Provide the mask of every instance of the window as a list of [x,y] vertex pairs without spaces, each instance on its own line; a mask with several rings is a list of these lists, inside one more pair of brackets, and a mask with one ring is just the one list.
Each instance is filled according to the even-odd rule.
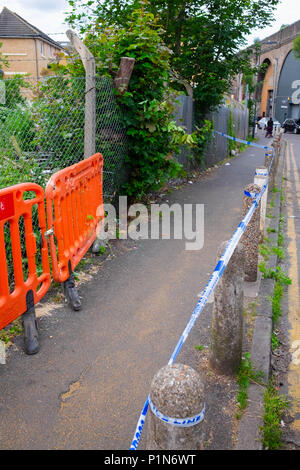
[[41,55],[44,56],[44,43],[45,42],[41,41]]

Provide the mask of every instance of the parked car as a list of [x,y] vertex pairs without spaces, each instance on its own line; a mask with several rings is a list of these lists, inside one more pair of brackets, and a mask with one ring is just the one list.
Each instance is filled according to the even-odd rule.
[[284,132],[292,132],[296,134],[300,133],[300,119],[296,119],[288,118],[283,122],[282,127],[284,130]]
[[[258,128],[261,129],[265,130],[268,122],[270,118],[268,117],[264,117],[258,121]],[[277,129],[276,128],[281,126],[280,122],[276,120],[273,120],[273,129]]]

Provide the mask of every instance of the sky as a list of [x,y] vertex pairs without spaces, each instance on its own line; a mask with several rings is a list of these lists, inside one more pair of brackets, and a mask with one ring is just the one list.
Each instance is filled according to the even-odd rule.
[[[0,12],[4,6],[15,12],[55,40],[67,40],[66,34],[57,34],[66,32],[68,27],[64,22],[65,16],[64,12],[68,10],[69,6],[67,0],[0,0]],[[262,30],[254,31],[247,39],[248,45],[252,44],[255,38],[263,39],[278,31],[283,24],[291,24],[300,19],[300,0],[281,0],[280,4],[277,8],[275,14],[275,19],[271,26]]]
[[[5,6],[51,37],[55,40],[60,41],[68,40],[64,32],[68,29],[68,25],[64,24],[65,16],[64,12],[66,12],[69,8],[69,3],[65,0],[0,0],[0,12],[4,6]],[[57,34],[62,33],[64,34]]]
[[254,39],[258,38],[261,40],[277,32],[283,24],[288,25],[300,20],[300,0],[281,0],[274,13],[274,20],[270,26],[264,29],[253,31],[251,35],[247,38],[248,42],[248,46],[252,44]]

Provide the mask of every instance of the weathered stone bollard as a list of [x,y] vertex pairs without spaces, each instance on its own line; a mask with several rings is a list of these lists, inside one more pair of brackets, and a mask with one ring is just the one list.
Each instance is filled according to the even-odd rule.
[[[210,367],[218,374],[229,375],[235,374],[240,364],[242,355],[243,321],[243,301],[244,295],[243,291],[244,275],[244,249],[242,244],[238,244],[230,259],[228,264],[214,291],[214,302],[211,331],[211,342],[209,362]],[[227,242],[223,242],[220,247],[218,253],[218,259],[225,249]]]
[[[267,187],[261,199],[260,221],[260,242],[262,242],[264,237],[265,220],[266,214],[267,203],[268,191],[268,187]],[[265,166],[261,166],[261,167],[256,168],[254,180],[254,184],[256,184],[262,188],[267,182],[268,176],[268,170]]]
[[278,136],[275,140],[274,138],[273,144],[272,144],[274,148],[275,156],[274,161],[275,159],[274,172],[274,180],[275,182],[275,177],[277,172],[279,161],[280,151],[281,145],[279,137]]
[[[178,364],[164,366],[156,375],[152,381],[150,393],[150,401],[147,440],[147,450],[203,450],[202,421],[204,417],[204,386],[199,374],[189,366],[176,363]],[[166,421],[167,417],[171,419],[175,423],[179,424],[179,420],[183,420],[183,425],[172,424]]]
[[[241,242],[243,243],[245,254],[244,270],[245,274],[245,280],[250,282],[254,282],[257,280],[258,258],[258,250],[260,238],[260,210],[261,203],[259,202],[258,206],[255,211],[242,237]],[[243,206],[243,212],[243,218],[253,203],[254,199],[251,197],[244,195]],[[245,191],[251,194],[257,194],[261,191],[261,187],[253,183],[246,186]]]
[[272,190],[274,185],[274,164],[275,156],[271,167],[270,167],[273,157],[271,152],[269,151],[265,153],[265,155],[264,166],[268,169],[269,173],[269,179],[268,184],[269,190]]

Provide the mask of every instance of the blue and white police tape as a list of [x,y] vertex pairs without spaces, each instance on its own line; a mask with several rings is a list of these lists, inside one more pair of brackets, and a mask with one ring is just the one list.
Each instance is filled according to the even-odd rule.
[[147,399],[145,403],[142,411],[140,415],[139,420],[137,424],[133,440],[132,441],[130,448],[130,450],[137,450],[144,424],[149,405],[149,397],[147,397]]
[[254,199],[257,195],[259,193],[249,192],[245,190],[244,189],[244,193],[246,196]]
[[[255,196],[254,200],[248,211],[231,238],[228,242],[224,251],[215,268],[192,314],[189,321],[178,342],[168,363],[168,365],[172,365],[181,349],[191,330],[204,307],[208,299],[214,290],[220,279],[235,249],[252,217],[267,187],[267,181],[262,188],[261,192]],[[148,396],[137,424],[130,450],[136,450],[139,443],[147,412],[149,405],[149,396]],[[248,194],[252,197],[250,193]]]
[[260,145],[250,141],[248,141],[234,137],[218,131],[213,131],[213,136],[215,132],[217,134],[218,134],[224,137],[237,142],[247,144],[247,145],[268,150],[272,150],[272,148],[267,146]]
[[172,418],[165,415],[160,412],[155,406],[151,400],[150,395],[148,397],[149,404],[152,411],[155,416],[162,421],[167,423],[176,427],[190,427],[195,425],[199,423],[204,419],[205,413],[205,403],[200,413],[192,417],[182,418]]
[[262,169],[259,171],[256,170],[255,172],[255,176],[262,176],[267,177],[268,175],[268,171],[269,170],[265,169],[266,170]]

